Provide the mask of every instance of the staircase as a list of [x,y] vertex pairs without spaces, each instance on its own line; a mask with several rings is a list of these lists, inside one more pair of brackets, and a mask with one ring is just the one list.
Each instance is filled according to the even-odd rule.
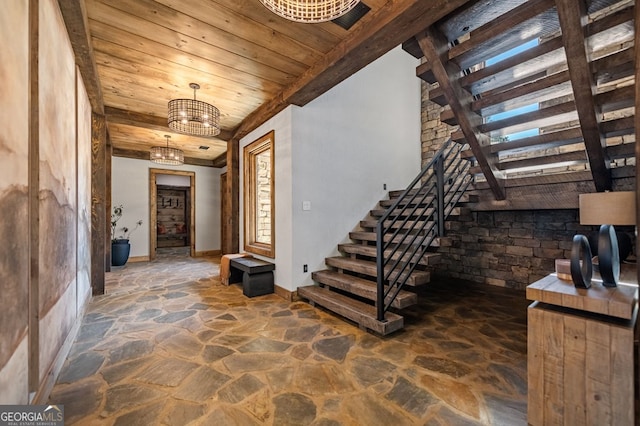
[[417,295],[410,289],[430,283],[431,276],[430,268],[439,262],[441,256],[435,252],[438,246],[451,244],[444,235],[444,222],[447,217],[460,214],[463,208],[457,206],[468,200],[465,191],[471,182],[470,163],[459,155],[467,146],[449,140],[404,191],[390,191],[388,200],[382,200],[359,224],[359,230],[349,233],[352,243],[337,245],[342,255],[324,259],[328,269],[312,272],[312,278],[318,285],[298,287],[298,295],[314,305],[319,305],[355,322],[362,328],[386,335],[403,328],[404,320],[399,311],[418,302]]

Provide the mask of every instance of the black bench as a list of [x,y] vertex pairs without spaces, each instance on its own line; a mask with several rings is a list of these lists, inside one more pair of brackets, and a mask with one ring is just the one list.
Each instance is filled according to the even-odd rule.
[[228,283],[240,282],[240,273],[242,273],[243,294],[248,297],[253,297],[273,293],[274,291],[274,279],[273,272],[275,264],[255,258],[245,257],[231,259],[230,264],[230,268],[231,276]]

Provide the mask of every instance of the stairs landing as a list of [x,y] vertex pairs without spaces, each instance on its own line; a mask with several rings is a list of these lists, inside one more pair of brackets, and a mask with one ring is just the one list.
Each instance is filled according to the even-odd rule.
[[316,304],[320,305],[334,312],[359,324],[359,328],[369,329],[382,335],[386,335],[403,328],[404,322],[402,316],[389,312],[385,314],[386,321],[378,321],[375,307],[322,287],[314,286],[298,287],[298,294],[309,301],[312,306]]
[[[312,275],[313,280],[320,284],[320,286],[327,286],[341,290],[375,302],[377,295],[377,283],[372,281],[355,276],[336,272],[330,270],[316,271]],[[390,306],[400,309],[417,304],[417,295],[411,292],[401,290]]]

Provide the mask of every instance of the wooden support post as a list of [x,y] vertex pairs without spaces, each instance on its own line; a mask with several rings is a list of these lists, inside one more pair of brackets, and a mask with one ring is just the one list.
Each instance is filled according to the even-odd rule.
[[[640,138],[640,114],[636,113],[640,110],[640,84],[635,84],[635,108],[636,114],[634,114],[635,134],[636,141],[635,146],[635,154],[636,164],[635,168],[636,186],[636,234],[640,221],[640,175],[638,172],[638,165],[640,161]],[[634,23],[635,27],[634,44],[636,46],[640,46],[640,7],[636,7],[634,12],[635,18]],[[635,81],[640,82],[640,48],[634,48],[635,62]],[[640,284],[640,262],[637,262],[637,275],[638,281]],[[640,373],[638,378],[640,382]]]
[[240,190],[239,185],[239,140],[235,138],[228,141],[227,154],[227,173],[223,217],[220,219],[225,221],[225,225],[224,229],[226,234],[224,239],[225,247],[221,247],[222,254],[229,254],[239,252],[239,229],[240,225],[239,208],[239,195]]
[[111,228],[112,196],[112,158],[113,148],[108,130],[107,129],[106,136],[105,167],[105,204],[104,208],[105,212],[105,221],[104,226],[106,235],[104,244],[105,248],[105,272],[111,272],[111,259],[112,255],[111,246]]
[[569,73],[571,78],[576,107],[585,146],[593,178],[597,191],[603,191],[612,189],[612,182],[610,168],[610,162],[606,153],[606,144],[604,136],[599,124],[599,112],[594,99],[595,91],[595,84],[588,60],[586,48],[586,34],[587,14],[585,0],[556,0],[556,2]]
[[107,206],[110,202],[107,192],[107,144],[106,123],[104,115],[92,113],[92,132],[91,141],[92,147],[91,170],[91,228],[92,232],[91,255],[91,283],[93,296],[104,294],[105,288],[105,271],[110,262],[110,257],[107,251],[107,243],[111,241],[107,229],[109,222],[107,218]]
[[39,258],[40,230],[39,219],[40,211],[39,190],[40,186],[39,113],[39,73],[38,66],[39,44],[39,0],[29,0],[29,7],[29,129],[29,184],[29,278],[29,308],[28,325],[29,347],[28,374],[28,391],[34,393],[38,391],[40,383],[40,335],[39,294],[40,290],[39,275]]
[[448,60],[448,44],[444,36],[431,27],[416,37],[426,59],[431,63],[433,72],[453,113],[456,117],[463,133],[497,201],[505,199],[504,181],[495,165],[497,157],[491,154],[485,154],[485,146],[488,150],[490,140],[488,136],[480,132],[479,128],[482,123],[482,118],[470,109],[472,98],[471,93],[461,87],[459,80],[459,71],[453,63]]

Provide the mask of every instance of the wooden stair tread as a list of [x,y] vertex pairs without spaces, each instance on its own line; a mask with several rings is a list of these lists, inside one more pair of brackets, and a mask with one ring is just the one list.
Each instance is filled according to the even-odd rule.
[[[377,283],[373,281],[358,277],[329,270],[316,271],[312,273],[312,279],[317,282],[331,287],[340,289],[367,299],[371,300],[375,302],[377,293]],[[417,304],[417,294],[410,292],[401,290],[390,306],[400,309]]]
[[[377,254],[376,246],[370,245],[349,243],[345,244],[340,244],[338,247],[339,251],[346,253],[366,256],[376,258]],[[425,266],[434,265],[440,263],[441,255],[438,253],[427,252],[422,258],[419,263]],[[387,255],[391,253],[391,248],[384,251]],[[398,258],[400,254],[395,254],[393,257],[394,260]]]
[[[376,228],[379,221],[374,219],[366,219],[360,222],[360,226],[363,228]],[[414,226],[414,225],[423,227],[427,224],[431,223],[431,222],[411,220],[408,220],[406,224],[403,225],[403,228],[409,228]],[[397,229],[401,223],[396,223],[393,227],[393,229]],[[392,222],[389,220],[384,224],[387,226]]]
[[[377,277],[377,267],[375,262],[358,259],[353,259],[341,256],[334,257],[325,258],[325,262],[328,266],[366,275],[373,277]],[[431,274],[429,271],[415,270],[407,278],[406,285],[411,286],[417,286],[429,283]],[[402,273],[400,277],[405,277],[406,273]]]
[[[383,209],[374,209],[370,211],[369,215],[375,218],[379,218],[383,216],[387,210]],[[414,217],[423,214],[425,209],[420,207],[417,211],[409,216]],[[460,215],[460,207],[455,207],[449,215]],[[402,218],[407,216],[404,214],[397,215],[391,214],[390,219],[400,216]],[[435,209],[429,208],[426,213],[428,215],[432,213],[435,213]],[[397,209],[397,212],[400,213],[400,209]],[[468,202],[474,202],[472,201],[465,201]]]
[[304,286],[297,289],[299,296],[324,307],[334,312],[355,322],[361,326],[376,332],[382,335],[386,335],[403,328],[403,317],[391,312],[386,312],[385,317],[386,321],[378,321],[375,306],[370,305],[318,286]]
[[[390,215],[390,218],[401,217],[406,217],[408,213],[412,213],[408,216],[413,217],[425,214],[428,215],[434,213],[435,209],[430,207],[428,208],[420,207],[414,212],[402,212],[402,209],[398,208]],[[374,217],[380,217],[384,215],[387,211],[387,209],[377,208],[370,211],[370,215]]]
[[[423,207],[428,206],[434,201],[435,196],[429,196],[424,200],[412,200],[414,201],[406,200],[402,202],[397,206],[406,206],[408,205],[412,207],[418,205]],[[391,207],[397,200],[397,198],[391,198],[387,200],[380,200],[379,205],[383,207]]]
[[[376,242],[377,237],[375,232],[358,231],[354,231],[349,233],[350,238],[355,241],[371,241]],[[447,246],[451,244],[448,244],[442,242],[448,238],[444,237],[435,237],[430,246],[433,247]],[[391,235],[387,235],[384,240],[387,242],[391,241]],[[401,236],[397,236],[394,242],[400,243]]]

